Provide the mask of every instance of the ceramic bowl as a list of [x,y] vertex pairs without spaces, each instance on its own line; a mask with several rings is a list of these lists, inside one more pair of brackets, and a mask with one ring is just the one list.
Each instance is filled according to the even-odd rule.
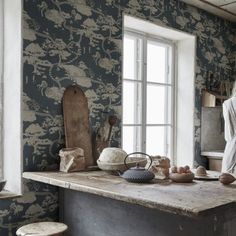
[[6,181],[4,180],[0,180],[0,193],[2,191],[6,183]]
[[115,164],[123,163],[125,158],[127,155],[127,153],[123,150],[119,148],[113,147],[107,147],[109,148],[104,148],[102,152],[99,157],[99,161],[106,163]]
[[171,173],[170,172],[169,177],[173,182],[182,183],[188,183],[192,182],[194,178],[194,174],[192,173],[180,173],[182,174],[176,173]]

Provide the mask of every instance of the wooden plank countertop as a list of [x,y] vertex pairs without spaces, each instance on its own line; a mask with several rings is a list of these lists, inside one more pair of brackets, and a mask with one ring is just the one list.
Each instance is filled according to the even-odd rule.
[[236,182],[230,185],[226,186],[217,181],[196,181],[186,184],[174,183],[168,180],[164,181],[158,180],[154,180],[153,183],[145,184],[139,184],[129,183],[120,177],[107,174],[106,172],[100,171],[92,171],[88,172],[76,172],[72,173],[52,172],[24,172],[22,177],[29,179],[64,188],[93,194],[109,198],[160,210],[163,211],[191,217],[202,216],[216,213],[219,209],[222,214],[222,210],[236,208]]

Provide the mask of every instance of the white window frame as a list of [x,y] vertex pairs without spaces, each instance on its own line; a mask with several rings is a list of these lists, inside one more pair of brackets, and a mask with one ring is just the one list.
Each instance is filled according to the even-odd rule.
[[196,36],[182,31],[158,24],[158,22],[154,23],[125,14],[123,14],[123,21],[124,29],[128,28],[137,31],[149,34],[159,38],[164,38],[175,42],[176,47],[175,50],[176,59],[175,64],[175,83],[176,92],[175,105],[176,113],[175,122],[176,125],[175,130],[174,159],[172,160],[174,165],[181,166],[188,165],[192,167],[196,166],[194,162],[195,150],[195,121],[194,117],[196,117],[195,102],[195,98],[196,54]]
[[[173,41],[163,38],[156,37],[156,36],[128,28],[124,28],[124,36],[130,38],[136,38],[136,45],[139,38],[143,44],[140,46],[136,46],[136,50],[135,59],[136,62],[135,67],[135,73],[139,70],[137,68],[139,62],[141,61],[141,78],[136,78],[140,75],[135,74],[136,79],[130,79],[123,77],[123,82],[137,83],[141,83],[142,89],[141,95],[142,97],[142,111],[141,124],[124,124],[123,122],[122,127],[128,127],[130,126],[133,127],[137,126],[141,127],[141,151],[146,153],[146,133],[147,127],[155,126],[156,127],[170,127],[170,138],[168,138],[166,130],[165,131],[165,138],[164,142],[165,154],[173,159],[174,159],[175,145],[175,126],[176,128],[175,121],[176,114],[175,101],[176,96],[175,79],[175,45]],[[165,118],[165,123],[161,124],[158,123],[154,124],[147,124],[146,118],[147,98],[147,85],[162,86],[172,89],[170,91],[171,96],[170,100],[166,97],[165,102],[171,104],[165,104],[169,108],[165,110],[166,112],[165,116],[167,117],[168,109],[171,109],[170,116],[170,122],[169,124],[167,118]],[[147,81],[147,41],[151,41],[152,43],[166,47],[166,67],[168,71],[166,71],[166,81],[169,81],[169,83],[151,82]],[[140,140],[134,140],[134,145],[133,150],[136,150],[137,145]],[[137,59],[137,53],[141,53],[141,57]],[[141,47],[141,52],[138,51]],[[136,114],[140,112],[141,111],[137,111]],[[137,115],[133,116],[137,118]],[[167,92],[166,96],[168,96]],[[170,150],[170,152],[167,151]]]
[[23,145],[22,124],[22,76],[22,22],[23,2],[18,0],[3,0],[4,22],[4,44],[3,53],[4,57],[3,70],[3,130],[3,176],[6,181],[5,190],[18,195],[22,194],[23,189],[22,178],[23,152],[22,147]]
[[3,1],[0,1],[0,179],[4,178],[3,177],[3,133],[2,135],[3,127],[3,62],[3,52],[4,44],[3,46],[4,28],[4,21],[3,12],[4,14],[3,7]]

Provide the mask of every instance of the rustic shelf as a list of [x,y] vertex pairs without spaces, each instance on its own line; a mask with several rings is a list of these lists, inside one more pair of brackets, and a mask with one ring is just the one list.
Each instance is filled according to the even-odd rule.
[[235,207],[236,205],[236,183],[226,187],[221,184],[217,181],[194,181],[193,183],[183,184],[179,184],[166,181],[155,180],[154,184],[133,184],[127,182],[118,176],[113,176],[101,171],[92,171],[90,172],[62,173],[63,172],[26,172],[22,174],[24,178],[33,180],[57,186],[64,188],[93,194],[113,199],[160,210],[166,212],[193,217],[194,216],[211,214],[214,210],[227,208],[228,206]]

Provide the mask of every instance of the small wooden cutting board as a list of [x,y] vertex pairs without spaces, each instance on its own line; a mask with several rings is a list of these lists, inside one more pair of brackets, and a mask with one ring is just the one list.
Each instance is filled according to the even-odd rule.
[[67,148],[71,148],[78,147],[84,149],[85,157],[86,167],[93,166],[94,164],[94,160],[92,154],[92,145],[90,132],[89,125],[89,113],[87,99],[84,93],[79,86],[76,85],[67,87],[63,95],[63,111],[64,117],[65,139]]

